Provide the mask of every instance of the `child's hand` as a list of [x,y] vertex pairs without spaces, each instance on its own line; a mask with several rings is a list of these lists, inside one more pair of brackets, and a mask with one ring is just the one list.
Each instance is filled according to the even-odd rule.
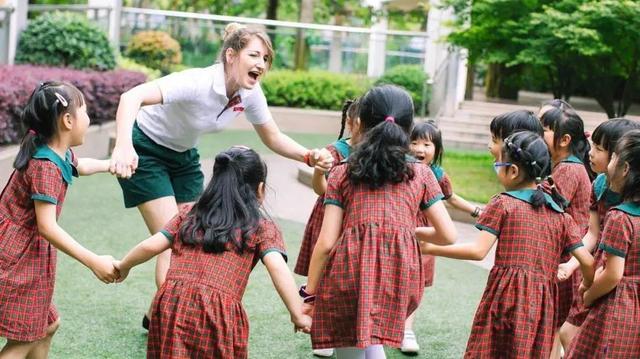
[[117,283],[120,283],[124,281],[127,277],[129,273],[130,269],[131,268],[124,268],[121,263],[123,262],[119,260],[113,260],[113,264],[114,268],[116,268],[119,273],[119,278],[117,279]]
[[585,292],[590,288],[591,284],[592,283],[585,283],[585,281],[583,280],[580,285],[579,290],[580,295],[584,295]]
[[557,277],[558,281],[564,281],[571,277],[574,271],[574,268],[567,262],[559,264],[558,269]]
[[419,244],[421,249],[421,253],[424,254],[432,254],[432,252],[435,246],[434,244],[424,241],[419,241]]
[[114,283],[120,275],[117,269],[113,266],[114,257],[107,255],[97,256],[93,262],[90,267],[96,277],[105,283]]
[[583,300],[585,307],[589,307],[593,305],[594,301],[590,298],[589,294],[589,290],[587,289],[583,294]]
[[315,149],[311,150],[311,155],[310,153],[309,160],[310,164],[320,171],[326,172],[331,169],[333,165],[334,159],[332,155],[328,150],[323,148],[319,150]]
[[301,331],[305,333],[309,334],[311,329],[312,320],[311,316],[304,314],[298,318],[292,318],[292,321],[294,325],[294,328],[295,332]]

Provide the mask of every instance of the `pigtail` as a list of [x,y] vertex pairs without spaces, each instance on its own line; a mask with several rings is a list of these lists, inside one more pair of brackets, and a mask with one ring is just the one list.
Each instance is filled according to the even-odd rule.
[[342,108],[341,125],[340,134],[339,132],[338,140],[342,138],[343,137],[346,124],[346,120],[348,115],[349,110],[351,106],[354,102],[353,100],[346,100],[343,105]]
[[35,153],[37,147],[39,142],[37,133],[33,130],[29,129],[23,138],[20,144],[19,151],[13,163],[13,167],[18,171],[22,171],[26,168],[29,161]]
[[407,134],[400,126],[389,120],[385,120],[368,131],[360,144],[355,149],[348,160],[349,170],[349,178],[354,184],[367,183],[372,189],[381,188],[386,182],[399,183],[412,178],[414,174],[413,170],[406,160],[409,152],[409,143]]

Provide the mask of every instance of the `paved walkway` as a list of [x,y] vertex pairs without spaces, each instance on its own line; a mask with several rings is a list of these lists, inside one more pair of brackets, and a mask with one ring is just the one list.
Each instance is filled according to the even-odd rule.
[[[293,221],[305,224],[317,197],[312,189],[297,180],[298,170],[298,163],[274,154],[262,155],[268,167],[267,190],[267,196],[265,202],[265,207],[270,215],[274,217]],[[458,243],[464,243],[474,241],[479,232],[474,226],[466,223],[458,222],[454,222],[458,231]],[[493,264],[494,254],[493,248],[491,252],[484,261],[468,261],[489,270]],[[212,168],[212,160],[206,160],[202,162],[203,169],[208,169]],[[209,180],[210,171],[205,171],[207,174],[206,182]]]

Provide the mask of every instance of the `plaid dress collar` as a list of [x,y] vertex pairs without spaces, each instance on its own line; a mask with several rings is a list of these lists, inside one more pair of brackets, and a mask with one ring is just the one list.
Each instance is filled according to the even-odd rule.
[[560,162],[571,163],[583,164],[582,160],[580,160],[577,156],[573,155],[571,155],[566,158],[560,161]]
[[604,200],[606,204],[610,206],[621,203],[622,199],[619,193],[612,191],[609,187],[607,181],[606,175],[603,173],[598,175],[594,181],[593,185],[595,196],[598,201]]
[[46,145],[38,146],[32,157],[36,159],[44,159],[48,160],[52,162],[61,170],[62,176],[64,180],[67,184],[71,184],[74,176],[78,177],[77,176],[77,171],[73,165],[72,158],[72,153],[68,149],[65,155],[65,159],[63,159],[56,153]]
[[615,207],[614,208],[618,209],[632,216],[636,217],[640,216],[640,203],[636,202],[625,202]]
[[345,139],[340,139],[334,142],[333,145],[340,154],[345,159],[349,157],[351,151],[351,147],[347,141],[351,138],[347,138]]
[[[532,200],[535,190],[531,189],[527,189],[523,190],[509,191],[503,193],[512,197],[526,202],[531,204]],[[545,201],[547,206],[557,212],[563,213],[564,211],[553,199],[548,193],[544,193]]]

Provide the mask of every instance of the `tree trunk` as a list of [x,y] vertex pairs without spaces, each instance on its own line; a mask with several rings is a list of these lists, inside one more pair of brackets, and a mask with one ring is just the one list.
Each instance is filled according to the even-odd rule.
[[493,63],[495,64],[489,64],[486,80],[486,97],[517,100],[519,88],[519,78],[521,67],[517,66],[508,67],[504,64]]
[[[303,29],[298,29],[296,40],[295,49],[294,70],[306,70],[308,66],[308,61],[309,49]],[[313,0],[300,0],[300,12],[299,21],[305,23],[311,23],[313,20]]]
[[468,59],[467,68],[467,72],[466,83],[464,99],[467,100],[473,100],[474,83],[475,75],[475,65],[469,60]]
[[638,66],[640,59],[640,50],[636,49],[629,74],[625,82],[620,102],[619,103],[618,110],[616,115],[619,117],[625,116],[631,105],[632,99],[632,94],[636,85],[638,81]]
[[[266,15],[266,19],[273,20],[277,20],[277,12],[279,4],[279,0],[268,0],[267,4]],[[276,48],[276,42],[277,38],[276,29],[274,25],[269,25],[265,28],[267,28],[267,33],[269,33],[274,49]]]

